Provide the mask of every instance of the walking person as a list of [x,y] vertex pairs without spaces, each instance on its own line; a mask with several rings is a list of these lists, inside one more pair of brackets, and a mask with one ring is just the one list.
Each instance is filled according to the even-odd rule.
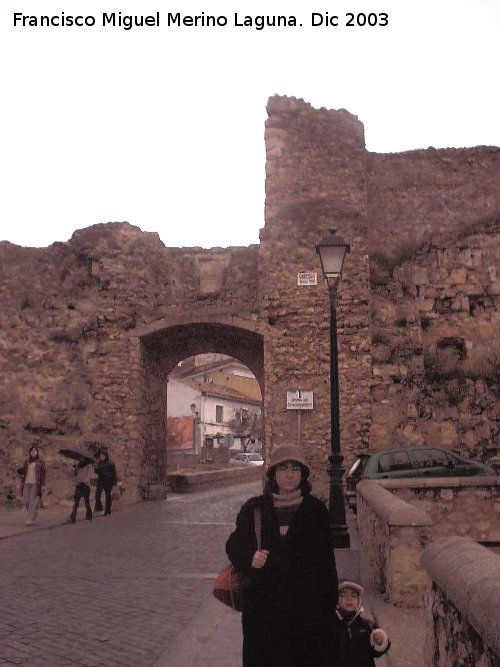
[[[243,632],[243,667],[275,667],[280,664],[289,667],[334,667],[338,665],[334,638],[335,612],[338,596],[338,581],[329,526],[329,515],[324,503],[310,494],[311,486],[308,480],[310,471],[302,449],[294,445],[283,445],[273,450],[263,495],[249,499],[241,508],[236,520],[236,528],[227,541],[226,550],[231,562],[247,579],[243,602],[242,622]],[[257,551],[257,540],[254,523],[254,509],[259,510],[261,517],[261,549]]]
[[341,667],[375,667],[374,658],[378,658],[388,651],[390,647],[390,642],[385,631],[377,626],[374,622],[364,616],[361,601],[363,590],[361,586],[354,582],[344,581],[339,586],[339,600],[336,614],[338,621],[337,632],[339,643]]
[[37,509],[42,498],[43,486],[45,485],[46,469],[44,462],[40,457],[39,450],[37,444],[30,447],[27,460],[23,464],[17,471],[21,479],[21,486],[20,491],[23,499],[23,503],[27,511],[26,525],[33,525],[37,516]]
[[83,496],[86,510],[86,520],[91,521],[92,519],[92,511],[90,503],[90,480],[93,473],[93,467],[90,460],[86,458],[77,462],[73,467],[73,472],[75,484],[74,502],[72,511],[67,521],[71,523],[75,523],[78,509],[81,499]]
[[107,450],[100,450],[98,454],[98,458],[95,470],[97,477],[94,512],[97,513],[103,511],[101,499],[102,493],[104,490],[105,500],[104,516],[110,515],[112,506],[112,489],[117,483],[117,477],[115,465],[109,459],[109,455]]

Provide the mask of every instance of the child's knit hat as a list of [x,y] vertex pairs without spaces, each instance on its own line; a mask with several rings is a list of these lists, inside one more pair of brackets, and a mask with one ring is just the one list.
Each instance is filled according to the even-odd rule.
[[353,590],[357,592],[360,597],[364,591],[363,587],[356,583],[348,581],[344,581],[340,583],[338,588],[339,592],[344,589],[348,588]]

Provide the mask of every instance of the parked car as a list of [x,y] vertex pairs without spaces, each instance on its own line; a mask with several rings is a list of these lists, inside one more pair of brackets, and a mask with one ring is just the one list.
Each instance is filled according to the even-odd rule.
[[264,459],[260,454],[256,453],[241,453],[230,459],[229,462],[231,464],[240,464],[247,465],[260,466],[264,464]]
[[424,478],[429,477],[496,476],[495,470],[487,465],[466,459],[452,451],[437,448],[420,446],[370,452],[359,455],[347,474],[345,495],[348,506],[355,509],[356,505],[356,485],[362,479]]

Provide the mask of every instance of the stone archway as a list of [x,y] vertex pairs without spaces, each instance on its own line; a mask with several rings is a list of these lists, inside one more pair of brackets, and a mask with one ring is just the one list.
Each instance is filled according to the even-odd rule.
[[264,400],[264,349],[265,327],[256,321],[233,317],[205,316],[199,319],[186,317],[175,320],[165,318],[153,322],[134,332],[140,342],[140,363],[142,379],[142,388],[139,402],[142,425],[143,459],[142,466],[143,476],[140,482],[140,492],[145,499],[165,495],[166,449],[166,394],[167,376],[179,361],[194,355],[209,352],[218,352],[234,357],[246,365],[256,376]]

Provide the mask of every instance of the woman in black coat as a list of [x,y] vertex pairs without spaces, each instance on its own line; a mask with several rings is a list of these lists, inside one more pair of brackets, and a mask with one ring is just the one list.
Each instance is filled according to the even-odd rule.
[[[282,665],[289,667],[336,667],[336,649],[333,636],[334,618],[338,594],[338,583],[333,550],[330,536],[328,512],[323,502],[310,495],[309,471],[303,451],[298,446],[286,445],[273,450],[264,494],[251,499],[244,504],[237,517],[236,528],[227,542],[226,550],[231,562],[247,579],[244,597],[242,618],[243,634],[243,667],[266,667]],[[255,508],[261,513],[261,550],[257,549],[254,519]]]

